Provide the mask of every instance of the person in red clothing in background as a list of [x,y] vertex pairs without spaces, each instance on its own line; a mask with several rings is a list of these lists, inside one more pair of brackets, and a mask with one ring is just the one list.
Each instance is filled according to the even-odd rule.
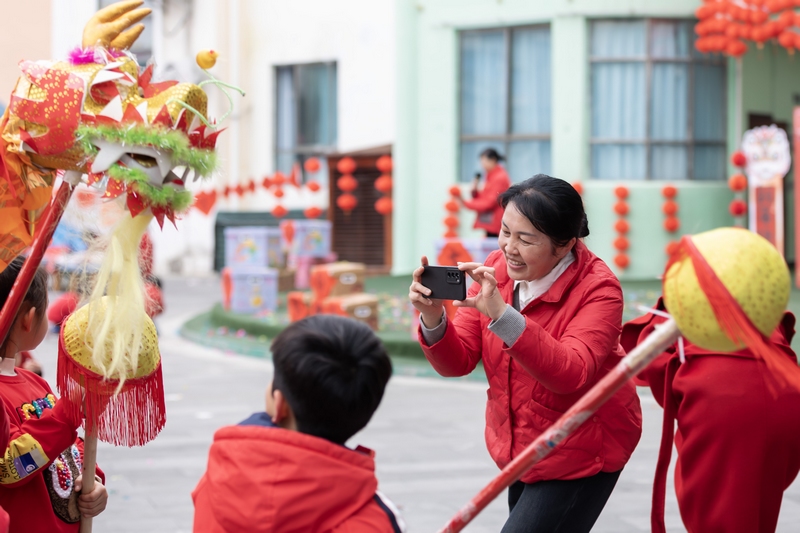
[[488,148],[481,153],[480,158],[481,165],[486,172],[486,179],[483,189],[478,190],[479,175],[475,179],[471,192],[472,200],[465,200],[458,197],[466,208],[476,211],[477,215],[474,228],[486,230],[486,238],[498,237],[501,230],[501,222],[504,210],[498,203],[498,196],[507,190],[511,183],[505,168],[500,163],[505,158],[492,148]]
[[[103,484],[103,473],[98,469],[98,482],[91,493],[82,494],[81,466],[83,454],[83,440],[77,438],[77,429],[83,421],[70,416],[70,410],[62,408],[67,404],[58,401],[46,381],[31,372],[15,367],[15,355],[20,351],[33,349],[40,344],[47,332],[47,322],[44,311],[47,305],[47,273],[40,267],[36,273],[6,340],[0,348],[0,400],[10,428],[7,442],[0,458],[0,506],[10,515],[10,533],[46,532],[51,533],[78,533],[81,516],[94,517],[104,510],[107,502],[107,492]],[[23,258],[17,257],[0,274],[0,306],[5,302],[23,264]]]
[[393,505],[377,492],[373,451],[363,448],[349,449],[344,443],[366,425],[379,405],[392,372],[391,362],[381,342],[368,326],[351,319],[329,315],[315,315],[292,324],[276,337],[271,346],[275,374],[266,395],[266,412],[256,413],[238,425],[222,428],[216,432],[209,454],[207,470],[192,494],[195,507],[194,533],[287,533],[294,532],[401,533],[403,525]]
[[[664,409],[662,436],[653,491],[652,528],[653,533],[663,533],[667,474],[674,439],[678,455],[675,470],[675,489],[682,519],[689,533],[772,533],[776,530],[783,494],[798,474],[800,466],[800,370],[796,369],[797,358],[790,345],[795,332],[795,317],[787,312],[771,337],[771,341],[796,368],[783,387],[773,383],[764,364],[748,348],[731,354],[711,352],[684,341],[684,363],[680,361],[679,349],[673,345],[637,376],[638,383],[650,387],[656,400]],[[648,314],[624,324],[620,343],[628,352],[644,340],[666,317]],[[659,300],[656,310],[666,311],[663,301]]]
[[[569,183],[542,174],[508,188],[499,198],[504,211],[498,251],[491,252],[484,265],[466,262],[459,265],[474,281],[451,323],[444,312],[442,301],[429,298],[431,291],[421,284],[422,267],[414,271],[409,298],[421,315],[419,340],[426,357],[439,374],[450,377],[469,375],[481,360],[489,383],[485,435],[488,451],[500,469],[505,467],[614,367],[625,355],[618,342],[622,324],[623,298],[619,281],[605,264],[580,241],[590,233],[581,197]],[[641,435],[641,409],[634,385],[628,382],[596,414],[509,488],[509,517],[502,531],[521,533],[581,533],[591,531]]]

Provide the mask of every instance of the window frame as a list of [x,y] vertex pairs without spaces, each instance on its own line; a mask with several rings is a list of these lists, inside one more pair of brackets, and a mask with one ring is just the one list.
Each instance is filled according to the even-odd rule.
[[[336,153],[338,141],[338,67],[336,59],[330,61],[315,61],[299,63],[279,64],[274,64],[272,68],[273,80],[273,119],[272,123],[273,133],[273,171],[278,171],[279,155],[294,154],[301,156],[305,159],[316,156],[321,157]],[[333,96],[333,103],[329,111],[329,135],[332,140],[332,144],[296,144],[292,150],[280,150],[279,145],[279,112],[278,108],[279,96],[279,70],[286,68],[291,68],[292,88],[292,96],[295,102],[299,102],[299,67],[316,66],[318,65],[325,66],[329,71],[329,85],[327,89]],[[300,106],[296,103],[292,119],[296,137],[294,141],[296,143],[299,130],[300,118]],[[302,182],[306,181],[305,170],[300,163]]]
[[[550,133],[546,134],[512,133],[512,92],[513,32],[519,30],[546,29],[550,30],[551,57],[550,82],[552,86],[552,25],[549,21],[541,23],[507,26],[489,27],[473,29],[463,29],[458,32],[458,147],[458,166],[457,171],[458,183],[468,183],[463,180],[461,149],[464,143],[485,141],[497,145],[501,145],[502,155],[508,157],[510,143],[517,141],[551,141],[551,161],[552,159],[552,120],[550,126]],[[489,33],[503,31],[505,51],[505,71],[506,95],[505,110],[506,132],[502,134],[476,135],[466,135],[462,133],[464,87],[462,81],[463,34]]]
[[[593,175],[593,145],[643,145],[645,150],[645,176],[635,181],[671,181],[666,178],[653,178],[652,173],[652,146],[684,146],[687,150],[687,169],[686,178],[679,181],[718,181],[696,178],[694,174],[695,146],[720,146],[727,150],[726,133],[720,141],[699,140],[694,139],[694,111],[695,65],[702,63],[722,66],[724,70],[725,89],[722,96],[723,117],[725,121],[722,132],[727,132],[728,125],[727,106],[727,87],[728,63],[722,54],[712,53],[699,55],[694,48],[694,31],[689,33],[689,52],[687,57],[656,58],[652,56],[651,39],[654,23],[659,22],[694,22],[694,19],[671,17],[603,17],[589,19],[589,33],[587,41],[589,106],[589,177],[594,180],[604,180]],[[591,118],[594,107],[593,94],[593,66],[599,63],[645,63],[645,106],[646,111],[645,126],[645,137],[641,139],[627,139],[597,138],[593,137]],[[687,136],[685,140],[654,140],[651,135],[653,94],[653,68],[654,64],[688,64],[687,107]],[[597,57],[592,55],[592,33],[594,22],[632,21],[643,20],[645,24],[645,56],[615,57]]]

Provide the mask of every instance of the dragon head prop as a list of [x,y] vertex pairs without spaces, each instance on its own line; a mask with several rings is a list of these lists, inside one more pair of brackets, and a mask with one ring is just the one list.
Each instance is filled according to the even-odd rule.
[[153,82],[153,65],[142,69],[127,49],[141,32],[141,25],[125,29],[148,14],[148,9],[137,9],[141,2],[134,0],[115,4],[98,12],[85,27],[82,46],[72,51],[66,61],[21,61],[22,76],[17,81],[0,127],[0,266],[31,243],[37,222],[48,203],[57,171],[70,170],[86,174],[88,184],[104,189],[104,198],[124,197],[132,217],[148,208],[162,226],[165,218],[172,220],[191,205],[193,195],[184,188],[188,180],[209,176],[216,166],[215,145],[219,131],[207,118],[207,96],[202,86],[174,81]]

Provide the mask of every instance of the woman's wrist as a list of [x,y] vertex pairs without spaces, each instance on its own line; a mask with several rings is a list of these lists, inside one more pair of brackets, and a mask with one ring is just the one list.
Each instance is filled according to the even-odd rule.
[[420,317],[423,326],[428,329],[433,329],[440,325],[443,319],[443,311],[441,311],[437,314],[421,314]]

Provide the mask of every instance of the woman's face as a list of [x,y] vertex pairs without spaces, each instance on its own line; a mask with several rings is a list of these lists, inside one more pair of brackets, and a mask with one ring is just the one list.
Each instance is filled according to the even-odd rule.
[[573,247],[575,239],[571,240],[567,245],[559,248],[554,247],[550,238],[536,229],[527,217],[521,214],[513,202],[508,204],[503,215],[501,231],[499,237],[499,246],[505,256],[508,274],[510,278],[516,281],[531,281],[539,279],[547,275],[555,266]]
[[488,172],[495,168],[498,162],[483,155],[480,158],[480,163],[483,169]]

